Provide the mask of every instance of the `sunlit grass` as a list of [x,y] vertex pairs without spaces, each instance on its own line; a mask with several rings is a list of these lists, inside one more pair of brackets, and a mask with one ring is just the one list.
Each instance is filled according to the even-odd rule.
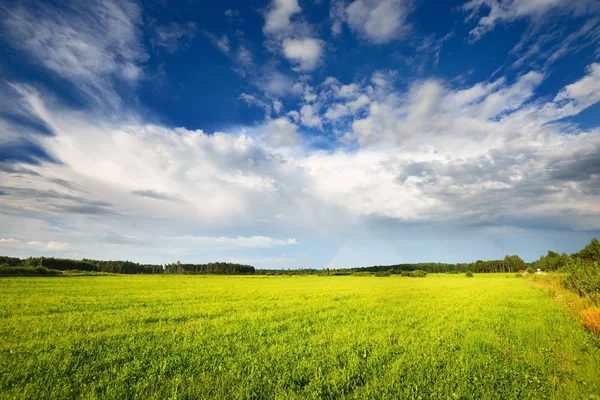
[[532,398],[578,399],[600,394],[600,350],[590,334],[547,294],[534,288],[529,281],[503,275],[429,275],[423,279],[399,277],[363,277],[117,276],[55,278],[0,278],[0,359],[0,393],[7,398],[336,398]]

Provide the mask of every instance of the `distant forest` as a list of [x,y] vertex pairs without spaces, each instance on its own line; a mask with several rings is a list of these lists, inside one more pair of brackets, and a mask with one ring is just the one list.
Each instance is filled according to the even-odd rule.
[[14,257],[0,256],[0,275],[32,275],[36,274],[51,275],[48,271],[81,271],[93,273],[138,274],[207,274],[240,275],[252,274],[257,275],[346,275],[385,272],[392,274],[401,274],[408,271],[423,271],[427,273],[491,273],[514,272],[539,269],[543,271],[558,271],[575,260],[596,263],[600,263],[600,242],[595,237],[588,245],[579,252],[569,255],[565,253],[561,254],[551,251],[534,262],[526,263],[517,255],[507,255],[501,260],[476,261],[471,263],[410,263],[352,268],[332,269],[289,269],[285,270],[263,269],[257,269],[253,266],[226,262],[217,262],[202,264],[183,264],[179,262],[165,265],[153,264],[142,264],[129,261],[107,261],[87,259],[77,260],[46,257],[31,257],[24,259]]

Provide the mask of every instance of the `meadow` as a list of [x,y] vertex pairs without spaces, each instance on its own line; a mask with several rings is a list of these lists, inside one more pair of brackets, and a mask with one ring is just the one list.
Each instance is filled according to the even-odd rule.
[[505,274],[476,274],[474,278],[449,274],[429,274],[426,278],[337,276],[213,276],[159,275],[0,278],[0,397],[45,399],[98,398],[118,399],[215,398],[266,399],[322,398],[423,399],[587,399],[600,397],[600,348],[598,340],[552,298],[529,281]]

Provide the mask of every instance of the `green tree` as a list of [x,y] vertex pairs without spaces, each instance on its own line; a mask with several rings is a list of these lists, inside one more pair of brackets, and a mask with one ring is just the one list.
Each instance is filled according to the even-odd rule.
[[578,257],[587,261],[596,262],[600,263],[600,242],[597,238],[593,238],[589,244],[580,251],[577,255]]
[[504,259],[504,263],[505,269],[506,269],[510,272],[525,269],[525,262],[517,255],[506,255]]

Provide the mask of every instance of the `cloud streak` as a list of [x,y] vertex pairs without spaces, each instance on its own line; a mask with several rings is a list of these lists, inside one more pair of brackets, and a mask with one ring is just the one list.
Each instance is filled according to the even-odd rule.
[[94,1],[83,3],[75,1],[69,3],[67,8],[61,9],[49,4],[22,4],[9,8],[5,5],[2,9],[2,29],[11,44],[29,56],[33,61],[71,83],[90,100],[98,104],[116,108],[120,103],[117,85],[134,85],[143,75],[142,65],[148,57],[144,48],[140,43],[141,8],[135,2]]

